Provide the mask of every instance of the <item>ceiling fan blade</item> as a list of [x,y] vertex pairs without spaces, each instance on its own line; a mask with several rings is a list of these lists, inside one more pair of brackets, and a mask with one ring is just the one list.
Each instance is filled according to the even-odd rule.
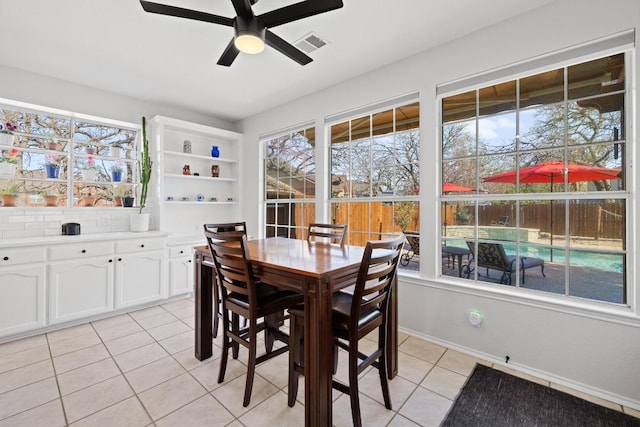
[[177,17],[229,26],[233,26],[234,19],[188,9],[141,0],[140,3],[146,12]]
[[266,44],[272,47],[295,61],[301,65],[305,65],[313,61],[310,57],[283,39],[271,32],[272,31],[267,30],[265,36],[265,40]]
[[263,22],[267,28],[273,27],[333,10],[344,7],[342,0],[306,0],[271,11],[258,16]]
[[232,0],[232,3],[237,15],[253,15],[253,13],[251,7],[252,3],[255,3],[248,0]]
[[230,42],[227,46],[225,50],[219,59],[217,63],[218,65],[225,66],[229,67],[233,62],[238,55],[239,51],[235,46],[233,37]]

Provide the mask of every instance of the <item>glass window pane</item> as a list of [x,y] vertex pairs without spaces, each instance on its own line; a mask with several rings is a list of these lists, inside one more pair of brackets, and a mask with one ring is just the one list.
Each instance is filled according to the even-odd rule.
[[584,298],[621,304],[626,304],[626,293],[624,275],[624,255],[599,252],[570,250],[569,275],[570,279],[569,288],[569,295]]
[[511,81],[498,84],[492,86],[479,89],[478,103],[479,117],[495,115],[502,112],[514,111],[516,107],[516,81]]
[[401,202],[395,202],[386,206],[382,206],[382,210],[386,208],[386,211],[393,210],[392,216],[393,220],[391,223],[388,213],[385,217],[383,232],[393,232],[400,231],[404,232],[419,231],[419,216],[420,218],[419,202],[409,201],[405,201]]
[[475,90],[464,93],[444,98],[442,101],[442,125],[457,121],[466,120],[476,117],[476,103],[477,93]]
[[478,154],[488,154],[510,152],[514,152],[516,148],[515,142],[516,134],[516,114],[515,113],[502,114],[479,119],[478,124]]
[[541,107],[532,108],[520,111],[519,116],[519,150],[524,151],[542,149],[552,147],[563,146],[565,139],[564,105],[546,105]]
[[[515,174],[511,175],[515,169],[516,161],[516,156],[509,154],[503,154],[492,156],[485,156],[478,158],[479,166],[479,176],[481,180],[481,190],[488,193],[514,193],[516,190],[515,182],[516,182]],[[491,180],[498,174],[507,174],[504,178],[497,182]]]
[[609,56],[568,67],[568,91],[569,99],[574,99],[601,94],[624,90],[625,72],[624,74],[625,67],[624,54],[620,54]]
[[621,138],[620,129],[622,129],[622,112],[624,103],[624,99],[623,95],[612,95],[603,97],[593,98],[584,101],[570,102],[568,105],[568,144],[585,144],[597,142],[614,141]]
[[451,123],[447,124],[442,127],[442,152],[443,158],[456,158],[474,155],[477,153],[476,138],[476,120]]
[[525,108],[531,106],[546,105],[564,101],[564,69],[556,69],[520,79],[520,108]]

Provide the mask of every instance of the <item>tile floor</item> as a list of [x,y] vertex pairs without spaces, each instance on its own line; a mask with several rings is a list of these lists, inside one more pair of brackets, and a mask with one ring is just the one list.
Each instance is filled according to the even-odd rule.
[[[220,339],[214,340],[214,357],[202,362],[194,358],[193,342],[194,304],[190,298],[0,345],[0,426],[92,426],[233,426],[303,426],[304,410],[301,402],[290,409],[287,405],[287,354],[258,365],[250,407],[241,406],[244,387],[246,351],[242,351],[239,360],[230,359],[224,383],[217,384]],[[443,419],[476,362],[490,364],[469,356],[417,338],[401,334],[399,375],[389,383],[394,411],[384,409],[377,374],[372,370],[363,372],[360,382],[363,423],[367,426],[437,426]],[[334,426],[351,426],[349,397],[334,391]],[[640,417],[640,412],[587,396],[591,400]],[[346,371],[341,363],[338,375],[346,380]],[[298,400],[304,400],[304,384],[302,380]]]

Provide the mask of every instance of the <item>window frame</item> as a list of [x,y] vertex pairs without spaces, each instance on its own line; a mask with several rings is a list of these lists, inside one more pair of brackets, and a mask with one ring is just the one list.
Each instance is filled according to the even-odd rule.
[[[576,200],[576,195],[580,195],[579,200],[598,200],[603,199],[622,200],[625,206],[624,237],[625,244],[622,250],[613,252],[624,257],[623,281],[626,285],[623,303],[613,305],[613,311],[619,313],[635,310],[638,286],[633,279],[635,274],[635,266],[631,248],[635,247],[633,221],[633,213],[635,209],[634,184],[631,173],[635,149],[633,145],[636,141],[630,121],[623,119],[624,145],[624,154],[628,160],[622,165],[625,176],[624,188],[604,193],[595,191],[586,193],[566,191],[560,193],[530,193],[518,192],[511,194],[498,193],[490,194],[443,194],[438,187],[438,223],[434,224],[437,228],[437,243],[436,252],[441,255],[441,248],[446,238],[438,225],[442,223],[442,204],[459,202],[472,203],[477,214],[478,202],[513,202],[527,200],[549,200],[560,201],[566,204],[570,201]],[[551,60],[559,55],[551,55],[543,60],[547,62],[545,67],[540,66],[540,57],[532,60],[529,69],[525,63],[513,67],[511,76],[506,69],[485,73],[486,80],[480,75],[470,77],[465,83],[460,81],[438,87],[436,99],[438,118],[437,132],[439,163],[438,183],[442,184],[445,158],[443,151],[443,102],[445,98],[471,91],[475,91],[508,81],[517,81],[549,70],[564,69],[565,75],[570,66],[601,58],[607,58],[616,54],[623,54],[625,62],[624,114],[627,119],[633,120],[634,114],[632,98],[633,71],[632,47],[627,44],[599,51],[592,46],[586,49],[590,51],[588,55],[571,57],[570,53],[562,52],[563,60],[559,63],[555,63]],[[580,299],[550,292],[540,293],[533,293],[518,287],[513,289],[478,280],[461,280],[457,277],[445,276],[441,264],[435,271],[435,280],[440,283],[485,291],[493,295],[505,293],[528,301],[535,300],[557,303],[566,306],[593,307],[611,309],[611,303],[596,299]],[[569,270],[575,265],[565,260],[565,288],[569,289]],[[567,85],[566,79],[564,83],[565,96],[563,103],[567,104],[575,100],[566,97]],[[580,248],[573,247],[565,242],[565,251],[580,251]],[[476,163],[475,179],[478,184],[482,178]],[[513,109],[517,116],[528,107],[518,107]],[[518,264],[513,280],[517,281],[521,274]],[[475,124],[482,118],[476,109]],[[487,239],[479,239],[476,228],[474,241]],[[513,220],[519,228],[519,220],[515,217]],[[480,159],[479,155],[476,151],[474,159]],[[496,113],[485,117],[496,117]],[[569,240],[571,236],[565,236],[565,241]],[[582,46],[575,52],[582,52]],[[607,96],[605,92],[598,96]],[[519,216],[519,208],[515,211]],[[476,134],[476,140],[480,137]]]
[[[102,205],[88,205],[81,203],[80,199],[83,188],[99,187],[104,188],[104,194],[116,197],[118,188],[135,196],[139,185],[139,173],[137,169],[137,160],[139,156],[141,136],[141,126],[137,124],[106,118],[42,106],[6,99],[0,99],[0,108],[15,111],[21,114],[33,114],[69,121],[69,137],[62,137],[56,136],[57,142],[63,141],[68,145],[66,150],[50,150],[37,147],[18,147],[20,152],[39,156],[54,157],[67,163],[64,169],[66,178],[51,180],[45,176],[41,178],[20,176],[10,177],[4,176],[0,178],[3,186],[12,181],[25,183],[30,182],[52,183],[67,187],[64,194],[60,194],[66,202],[59,208],[70,209],[91,207],[95,209],[116,207],[112,199],[105,197],[106,203]],[[98,127],[116,128],[122,131],[128,131],[133,133],[129,157],[116,157],[97,154],[93,155],[78,151],[87,145],[76,137],[76,123],[84,123]],[[79,167],[80,163],[86,163],[90,156],[96,163],[100,162],[106,168],[117,164],[129,170],[130,174],[125,174],[126,178],[120,182],[112,181],[84,181],[76,176],[83,170]],[[40,209],[45,208],[42,195],[25,192],[29,203],[16,207],[26,209]],[[32,138],[37,141],[47,139],[46,135],[34,134],[15,131],[16,138],[25,137]],[[109,149],[111,144],[99,146],[103,149]],[[1,151],[5,151],[8,147],[3,146]]]

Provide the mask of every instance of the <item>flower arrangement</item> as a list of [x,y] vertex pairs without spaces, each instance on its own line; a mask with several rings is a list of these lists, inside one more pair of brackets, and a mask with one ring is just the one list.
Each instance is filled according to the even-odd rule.
[[123,166],[122,161],[118,160],[110,169],[112,172],[122,172],[123,170]]
[[58,155],[52,154],[48,154],[46,157],[46,163],[44,163],[48,166],[60,166],[60,159]]
[[0,158],[0,163],[4,163],[17,164],[18,160],[17,155],[19,151],[15,148],[13,148],[9,151],[8,155]]
[[12,122],[7,121],[4,126],[0,124],[0,134],[6,134],[13,135],[13,132],[17,131],[17,127],[11,123]]
[[93,156],[89,155],[87,158],[86,164],[84,168],[86,170],[98,170],[98,168],[95,163],[95,160]]

